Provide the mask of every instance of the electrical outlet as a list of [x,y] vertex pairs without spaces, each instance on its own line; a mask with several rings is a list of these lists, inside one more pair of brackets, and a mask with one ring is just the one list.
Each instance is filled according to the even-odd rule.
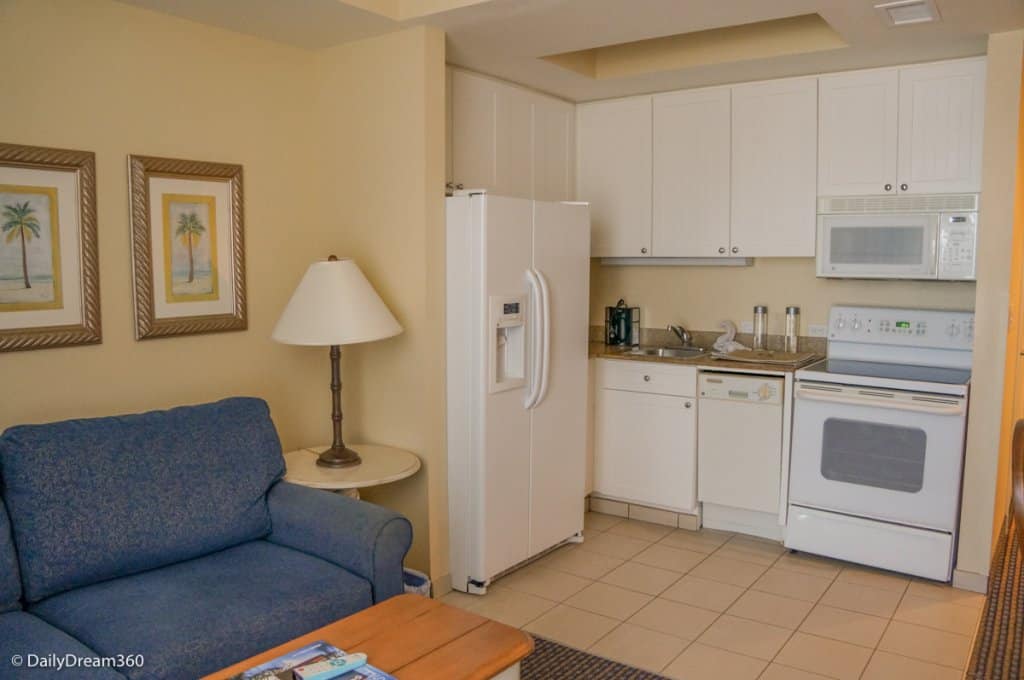
[[749,334],[753,333],[753,321],[741,321],[739,329],[741,333]]
[[808,335],[811,337],[827,337],[827,325],[823,324],[808,324]]

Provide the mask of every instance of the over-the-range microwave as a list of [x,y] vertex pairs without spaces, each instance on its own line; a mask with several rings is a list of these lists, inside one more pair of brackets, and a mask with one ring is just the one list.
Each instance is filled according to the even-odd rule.
[[817,272],[818,277],[953,280],[975,280],[978,194],[918,195],[830,197],[818,199]]

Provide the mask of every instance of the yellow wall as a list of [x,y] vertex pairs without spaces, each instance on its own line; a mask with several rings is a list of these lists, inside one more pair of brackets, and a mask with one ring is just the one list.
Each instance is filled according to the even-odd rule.
[[785,306],[796,305],[801,307],[802,332],[806,335],[809,324],[826,324],[831,304],[853,304],[973,309],[975,284],[960,282],[868,281],[816,279],[814,260],[809,258],[756,259],[751,267],[655,266],[617,266],[593,265],[591,324],[603,325],[604,308],[623,298],[631,305],[641,307],[642,327],[658,328],[677,323],[695,330],[716,330],[721,319],[731,319],[737,324],[752,320],[752,305],[765,303],[769,309],[769,334],[784,333]]
[[[321,115],[318,163],[321,170],[324,215],[334,223],[346,252],[359,262],[405,328],[404,334],[386,342],[353,346],[343,351],[349,437],[404,447],[420,453],[426,468],[415,478],[374,491],[366,496],[401,510],[413,520],[418,539],[409,563],[438,577],[447,573],[447,475],[444,442],[444,265],[444,36],[440,31],[421,27],[326,50],[316,105]],[[429,564],[425,537],[430,534]]]
[[[443,224],[443,36],[422,27],[321,53],[296,49],[105,0],[5,0],[0,3],[0,91],[17,94],[0,107],[0,141],[91,150],[97,155],[103,345],[0,354],[0,429],[12,424],[137,411],[245,394],[266,398],[286,449],[330,441],[328,350],[277,345],[268,338],[283,306],[309,263],[330,253],[355,256],[407,331],[396,338],[344,351],[346,439],[406,445],[426,457],[426,470],[385,495],[382,500],[408,513],[417,531],[410,565],[429,568],[427,481],[443,484],[441,369],[431,357],[442,356],[434,298],[443,268],[440,246],[426,237]],[[126,159],[129,152],[243,164],[250,327],[248,331],[137,342],[133,338]]]
[[1020,107],[1018,119],[1018,131],[1014,205],[1013,241],[1010,268],[1009,301],[1009,312],[1003,384],[1003,399],[1001,419],[999,457],[997,465],[997,477],[993,515],[993,550],[996,545],[1004,520],[1008,513],[1012,491],[1012,441],[1016,422],[1024,416],[1024,355],[1021,351],[1024,341],[1021,335],[1022,298],[1024,279],[1024,145],[1020,135],[1024,127],[1024,107]]
[[[276,272],[298,272],[334,240],[311,200],[308,184],[314,142],[303,101],[281,93],[312,89],[314,54],[106,1],[13,0],[0,5],[0,90],[18,95],[0,108],[0,138],[9,142],[95,151],[104,343],[96,346],[0,354],[0,428],[19,423],[134,411],[241,394],[266,396],[286,443],[312,443],[322,434],[323,394],[309,388],[321,386],[327,374],[326,358],[311,354],[292,361],[293,349],[270,342],[270,331],[292,288]],[[130,152],[243,164],[250,327],[249,331],[136,342],[133,336],[126,158]]]
[[964,572],[988,575],[1000,435],[1009,294],[1018,122],[1021,87],[1021,66],[1024,53],[1024,30],[991,35],[989,39],[985,129],[983,191],[979,217],[978,270],[975,348],[972,388],[957,569]]

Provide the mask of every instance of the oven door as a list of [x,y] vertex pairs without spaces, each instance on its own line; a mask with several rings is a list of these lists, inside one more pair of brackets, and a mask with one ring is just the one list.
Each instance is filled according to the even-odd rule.
[[828,384],[800,382],[796,387],[790,494],[790,503],[929,529],[953,531],[957,522],[966,419],[966,397],[962,397]]
[[939,216],[935,213],[904,215],[822,215],[818,217],[817,260],[818,277],[855,278],[888,278],[935,279],[937,275],[937,240]]

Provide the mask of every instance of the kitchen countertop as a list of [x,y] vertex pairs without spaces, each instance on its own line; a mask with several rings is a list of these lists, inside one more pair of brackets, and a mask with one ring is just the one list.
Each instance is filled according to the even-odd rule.
[[[792,373],[812,362],[805,363],[799,366],[731,361],[712,357],[710,352],[699,356],[686,358],[634,355],[628,353],[632,347],[616,346],[610,346],[600,342],[591,342],[589,352],[590,358],[601,358],[685,365],[708,369],[727,369],[739,371],[755,372]],[[825,357],[821,354],[814,361]]]

